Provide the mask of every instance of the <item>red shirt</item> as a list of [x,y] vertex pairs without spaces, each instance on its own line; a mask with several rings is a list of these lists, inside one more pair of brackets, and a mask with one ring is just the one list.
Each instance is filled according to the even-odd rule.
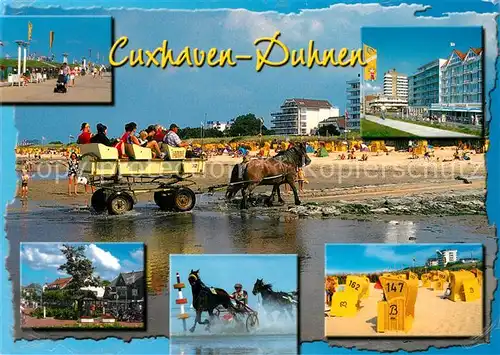
[[166,134],[163,130],[160,129],[156,131],[154,138],[154,140],[158,142],[162,142]]
[[90,141],[91,137],[91,133],[89,132],[83,132],[78,136],[77,143],[80,144],[87,144],[91,143]]

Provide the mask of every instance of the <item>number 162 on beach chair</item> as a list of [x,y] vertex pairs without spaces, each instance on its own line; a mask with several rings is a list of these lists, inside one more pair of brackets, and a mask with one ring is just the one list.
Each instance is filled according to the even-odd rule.
[[360,300],[367,297],[369,292],[369,278],[362,276],[353,276],[351,275],[347,277],[343,291],[338,291],[333,294],[330,312],[330,316],[343,317],[352,317],[356,315],[359,309]]

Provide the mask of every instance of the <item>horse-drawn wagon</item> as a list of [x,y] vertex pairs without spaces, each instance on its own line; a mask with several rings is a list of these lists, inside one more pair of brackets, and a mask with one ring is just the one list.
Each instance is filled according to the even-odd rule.
[[98,189],[92,194],[91,205],[96,212],[101,213],[107,209],[110,214],[119,215],[131,210],[137,201],[136,194],[143,193],[154,193],[154,202],[163,210],[169,210],[181,212],[191,210],[195,205],[196,201],[195,192],[188,187],[196,183],[189,179],[196,174],[204,173],[205,160],[198,158],[186,159],[186,149],[169,147],[167,160],[153,159],[151,149],[141,147],[137,145],[126,144],[125,148],[128,158],[120,158],[117,148],[97,144],[86,144],[80,146],[81,156],[80,166],[82,175],[86,177],[89,185]]

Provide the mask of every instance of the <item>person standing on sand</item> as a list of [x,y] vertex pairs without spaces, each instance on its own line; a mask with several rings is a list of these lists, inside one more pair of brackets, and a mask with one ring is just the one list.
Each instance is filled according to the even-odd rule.
[[74,194],[78,196],[78,183],[77,179],[79,167],[78,158],[77,154],[74,152],[72,152],[69,159],[68,164],[68,195],[71,196],[72,184],[74,187]]
[[30,178],[29,174],[28,173],[25,169],[23,169],[21,179],[21,199],[27,199],[28,195],[28,182]]

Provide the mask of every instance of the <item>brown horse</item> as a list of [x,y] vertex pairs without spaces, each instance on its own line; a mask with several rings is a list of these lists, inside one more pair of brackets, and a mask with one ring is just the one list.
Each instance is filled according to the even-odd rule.
[[270,197],[268,198],[267,203],[270,206],[276,194],[280,203],[284,203],[280,193],[279,186],[284,183],[288,183],[293,191],[296,206],[301,204],[295,184],[295,179],[297,168],[309,165],[311,161],[306,152],[306,147],[304,143],[297,143],[296,145],[272,158],[251,160],[246,163],[237,164],[232,171],[230,183],[226,193],[226,198],[231,199],[241,188],[243,197],[241,203],[241,209],[247,208],[247,199],[255,188],[260,185],[272,185],[273,189]]

